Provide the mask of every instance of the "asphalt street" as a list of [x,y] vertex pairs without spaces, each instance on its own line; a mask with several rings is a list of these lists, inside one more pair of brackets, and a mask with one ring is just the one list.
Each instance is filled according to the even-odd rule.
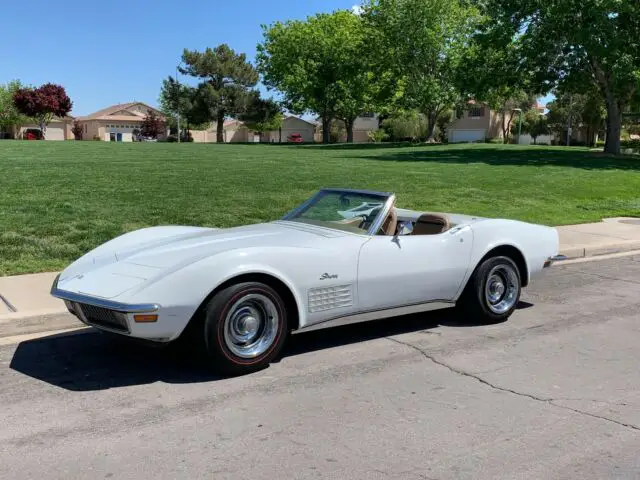
[[506,323],[486,327],[454,323],[445,311],[315,331],[294,336],[283,359],[260,373],[232,379],[218,379],[199,368],[183,351],[146,348],[94,332],[49,336],[0,347],[0,479],[311,479],[640,479],[640,256],[554,267],[524,294],[519,311]]

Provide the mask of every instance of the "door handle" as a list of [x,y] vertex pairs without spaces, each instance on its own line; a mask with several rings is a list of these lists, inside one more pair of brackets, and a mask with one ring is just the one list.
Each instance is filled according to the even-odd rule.
[[450,235],[454,235],[464,230],[465,230],[470,227],[467,225],[462,225],[464,226],[459,226],[452,228],[454,229],[449,230]]

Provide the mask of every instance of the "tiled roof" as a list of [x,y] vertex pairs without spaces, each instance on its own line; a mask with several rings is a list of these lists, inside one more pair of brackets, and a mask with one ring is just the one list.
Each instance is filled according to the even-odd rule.
[[[158,111],[158,110],[152,107],[141,102],[130,102],[126,103],[118,104],[102,109],[86,116],[78,117],[78,120],[104,120],[106,119],[113,120],[111,119],[120,121],[124,117],[128,116],[113,116],[113,114],[121,110],[126,110],[136,105],[143,105],[148,108]],[[128,117],[132,120],[135,120],[137,118],[132,116],[133,117]]]

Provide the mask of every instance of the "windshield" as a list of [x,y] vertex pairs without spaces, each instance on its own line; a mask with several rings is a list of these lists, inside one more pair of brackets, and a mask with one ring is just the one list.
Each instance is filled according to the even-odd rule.
[[383,211],[389,196],[384,194],[351,191],[329,190],[323,190],[302,206],[285,217],[284,220],[312,224],[357,233],[367,233]]

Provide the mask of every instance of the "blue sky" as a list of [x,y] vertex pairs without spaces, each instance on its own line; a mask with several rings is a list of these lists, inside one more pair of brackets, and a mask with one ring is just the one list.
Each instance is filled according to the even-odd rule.
[[202,50],[225,42],[238,52],[244,52],[253,60],[258,42],[262,39],[261,24],[292,18],[303,18],[313,13],[353,7],[355,0],[278,0],[267,2],[256,0],[233,1],[209,0],[136,0],[128,2],[51,2],[47,0],[32,0],[22,6],[13,2],[13,7],[1,9],[3,38],[15,39],[4,46],[0,60],[0,84],[15,79],[34,85],[50,82],[62,84],[74,103],[73,116],[85,115],[110,105],[134,100],[156,105],[163,77],[174,74],[184,48]]
[[350,8],[358,1],[351,0],[276,0],[269,2],[254,0],[227,2],[219,0],[198,1],[136,0],[129,2],[85,2],[53,3],[48,0],[30,0],[27,7],[14,3],[12,8],[2,9],[3,39],[17,39],[5,44],[0,61],[0,84],[15,79],[34,85],[50,82],[62,84],[74,103],[73,116],[85,115],[110,105],[134,100],[156,105],[162,80],[168,75],[173,75],[184,48],[200,50],[225,42],[237,51],[246,53],[253,61],[257,44],[262,38],[261,25],[293,18],[303,18],[316,12]]

